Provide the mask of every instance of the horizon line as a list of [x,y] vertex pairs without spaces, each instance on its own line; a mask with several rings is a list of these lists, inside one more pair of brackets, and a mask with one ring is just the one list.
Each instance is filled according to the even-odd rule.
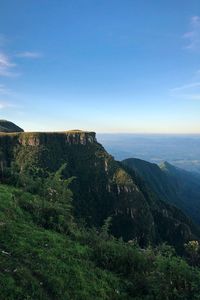
[[176,132],[175,133],[169,132],[170,133],[162,132],[95,132],[98,134],[124,134],[128,135],[128,134],[132,135],[130,134],[141,135],[200,135],[200,131],[199,133],[191,133],[193,132],[188,133],[184,133],[180,132],[182,133]]

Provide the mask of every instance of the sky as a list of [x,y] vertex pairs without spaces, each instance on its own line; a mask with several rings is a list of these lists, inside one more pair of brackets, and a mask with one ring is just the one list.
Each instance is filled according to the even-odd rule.
[[91,130],[96,132],[155,133],[200,133],[200,4],[198,0],[97,0],[0,0],[0,119],[7,119],[16,123],[27,131],[49,131],[75,129]]

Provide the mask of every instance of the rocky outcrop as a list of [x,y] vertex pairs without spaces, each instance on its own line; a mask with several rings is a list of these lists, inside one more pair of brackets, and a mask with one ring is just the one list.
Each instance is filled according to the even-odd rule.
[[[67,131],[63,132],[49,132],[43,133],[45,132],[25,132],[17,134],[14,134],[13,137],[15,137],[16,142],[24,146],[32,146],[47,145],[53,143],[59,143],[71,145],[86,145],[94,143],[96,143],[96,136],[95,132],[75,131]],[[4,138],[4,140],[8,138],[8,137],[5,132],[0,134],[0,143],[2,143]]]

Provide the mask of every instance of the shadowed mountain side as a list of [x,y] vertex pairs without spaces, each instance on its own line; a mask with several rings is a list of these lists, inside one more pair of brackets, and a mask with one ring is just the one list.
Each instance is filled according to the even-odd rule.
[[5,132],[9,133],[14,132],[22,132],[25,131],[13,123],[9,121],[4,120],[0,120],[0,132]]
[[180,169],[166,162],[159,166],[139,159],[131,158],[123,161],[123,164],[131,168],[137,172],[145,180],[149,187],[155,194],[157,198],[173,204],[180,208],[197,223],[200,224],[200,178],[198,174],[197,174]]
[[200,237],[199,231],[184,214],[176,208],[157,199],[141,178],[118,162],[114,160],[96,140],[95,133],[75,130],[71,131],[50,133],[26,133],[4,134],[0,134],[0,156],[1,170],[0,172],[1,180],[4,180],[6,172],[19,172],[21,176],[25,173],[31,176],[45,176],[45,172],[55,172],[65,163],[65,168],[62,174],[67,178],[72,176],[76,177],[71,184],[71,188],[73,192],[73,199],[74,211],[77,218],[85,219],[86,223],[91,226],[101,226],[106,218],[112,216],[112,232],[118,237],[122,236],[126,240],[137,239],[141,246],[151,243],[158,243],[162,241],[166,241],[180,249],[186,241]]

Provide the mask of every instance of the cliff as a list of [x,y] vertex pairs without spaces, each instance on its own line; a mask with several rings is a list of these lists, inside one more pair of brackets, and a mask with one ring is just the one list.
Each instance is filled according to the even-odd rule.
[[74,175],[75,179],[71,185],[73,196],[74,213],[77,218],[84,218],[89,226],[101,226],[104,220],[111,215],[112,219],[112,233],[118,237],[122,237],[126,240],[134,239],[136,238],[141,245],[146,245],[149,243],[157,243],[161,241],[166,241],[179,247],[185,242],[199,235],[198,231],[189,220],[176,208],[153,197],[151,192],[143,181],[133,172],[127,169],[118,162],[114,160],[96,140],[95,133],[76,130],[71,131],[50,133],[16,133],[8,134],[4,133],[0,134],[0,174],[2,179],[6,169],[23,174],[25,172],[29,174],[44,174],[46,172],[54,172],[64,164],[67,164],[63,174],[66,178]]

